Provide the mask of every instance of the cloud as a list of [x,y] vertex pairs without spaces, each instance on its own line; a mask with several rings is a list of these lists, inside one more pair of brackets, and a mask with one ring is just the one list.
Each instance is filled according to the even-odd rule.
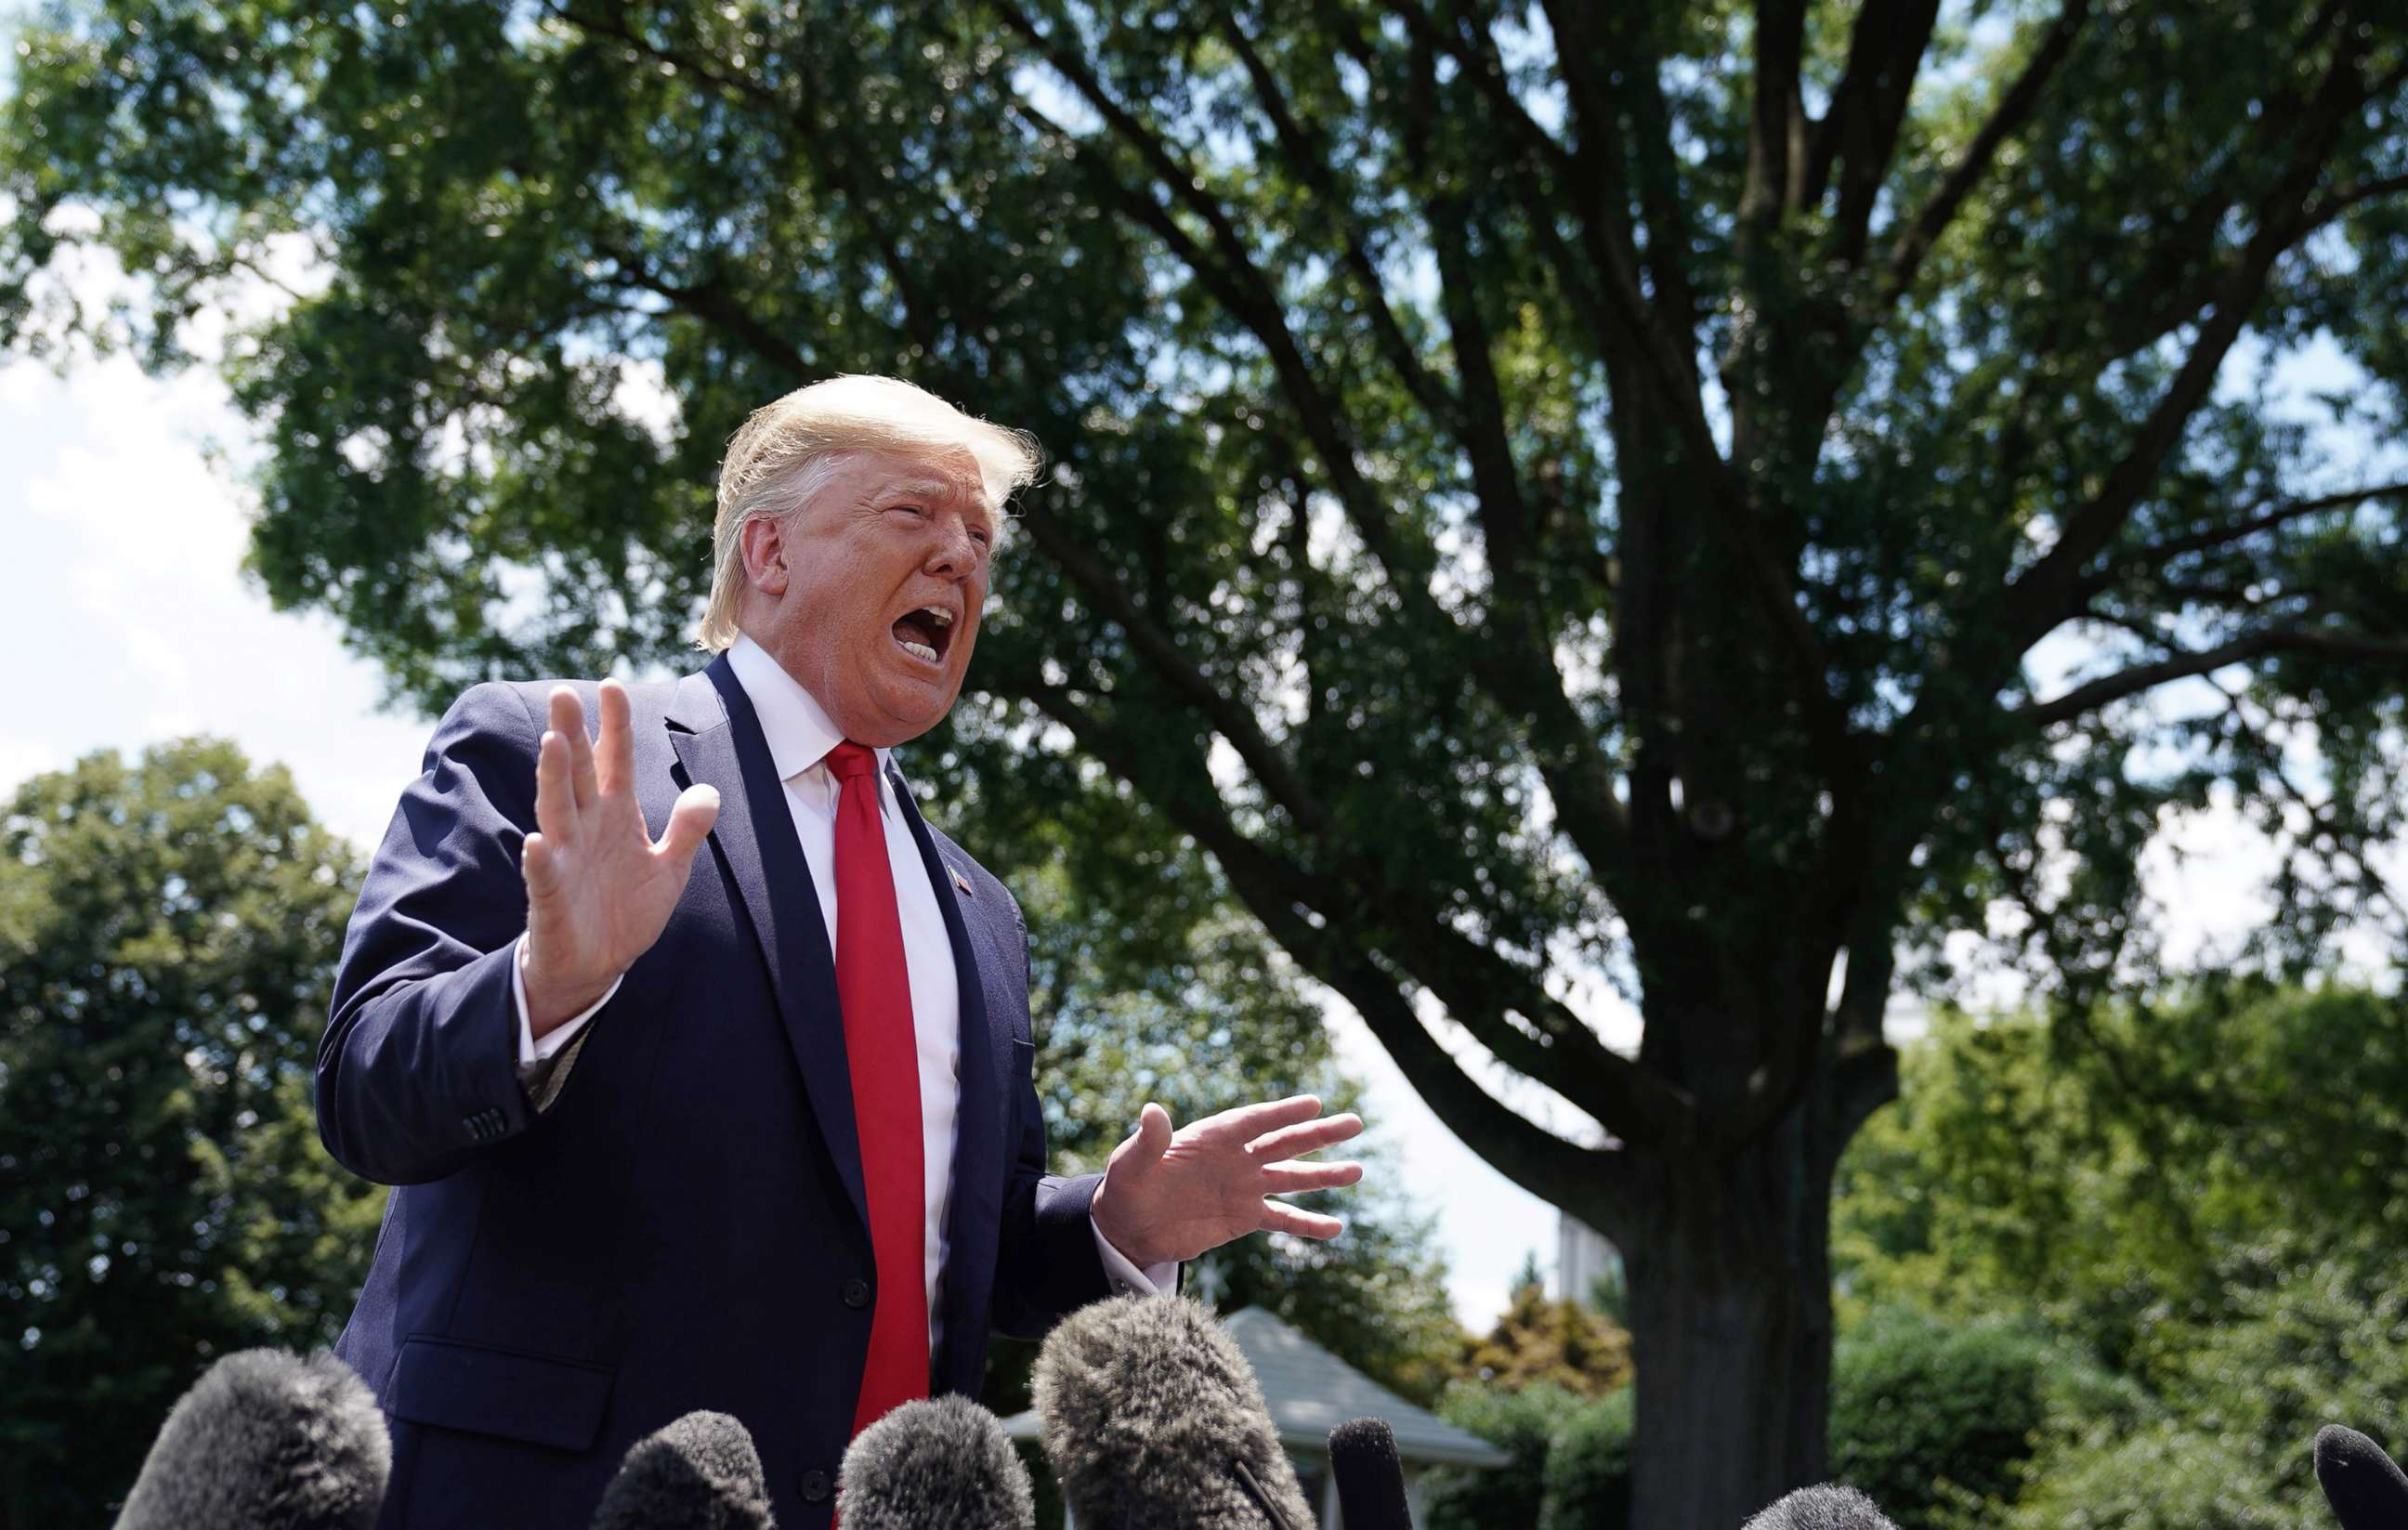
[[415,772],[428,724],[379,710],[382,679],[374,666],[347,653],[325,617],[275,613],[238,571],[249,531],[244,491],[203,455],[206,439],[238,436],[243,427],[212,377],[197,372],[162,382],[120,358],[79,367],[63,379],[28,362],[0,367],[0,394],[18,403],[0,422],[0,456],[15,468],[0,498],[12,552],[0,575],[0,636],[16,658],[13,706],[0,727],[0,788],[106,746],[128,752],[187,732],[231,737],[258,762],[283,761],[322,820],[356,841],[380,836],[400,786]]

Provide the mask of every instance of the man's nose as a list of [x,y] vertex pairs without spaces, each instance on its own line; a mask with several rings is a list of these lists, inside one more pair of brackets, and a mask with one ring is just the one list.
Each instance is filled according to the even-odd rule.
[[930,574],[959,578],[966,577],[977,569],[980,551],[966,518],[956,515],[940,517],[934,525],[934,542],[924,568]]

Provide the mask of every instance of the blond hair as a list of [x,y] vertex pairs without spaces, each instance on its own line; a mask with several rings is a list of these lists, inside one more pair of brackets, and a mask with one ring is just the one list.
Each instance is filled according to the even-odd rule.
[[726,651],[739,636],[737,619],[747,579],[741,548],[742,527],[754,519],[786,514],[809,502],[851,452],[877,450],[920,454],[967,451],[977,464],[991,509],[999,514],[1010,494],[1035,480],[1042,458],[1034,436],[969,415],[923,389],[892,378],[849,374],[803,387],[753,412],[731,439],[719,473],[714,534],[714,575],[710,600],[697,635],[698,646],[715,651]]

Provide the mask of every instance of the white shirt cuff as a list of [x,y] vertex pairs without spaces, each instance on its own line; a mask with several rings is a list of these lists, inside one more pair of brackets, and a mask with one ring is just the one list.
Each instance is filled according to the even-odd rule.
[[1091,1228],[1109,1280],[1116,1293],[1164,1295],[1176,1293],[1178,1261],[1162,1262],[1140,1269],[1109,1242],[1098,1229],[1095,1229]]
[[624,978],[623,973],[595,1003],[538,1039],[533,1036],[523,970],[526,955],[526,937],[523,935],[517,942],[512,965],[518,1032],[518,1075],[522,1084],[528,1081],[580,1032],[587,1022],[614,996]]

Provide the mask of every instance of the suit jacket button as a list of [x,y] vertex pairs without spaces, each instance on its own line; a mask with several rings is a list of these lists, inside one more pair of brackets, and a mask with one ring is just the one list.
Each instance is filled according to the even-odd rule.
[[801,1477],[799,1485],[801,1494],[805,1501],[814,1503],[822,1502],[827,1499],[830,1494],[830,1479],[824,1471],[814,1469],[805,1472]]
[[841,1298],[848,1308],[858,1309],[866,1308],[869,1303],[871,1293],[867,1280],[856,1277],[846,1280],[841,1289]]

